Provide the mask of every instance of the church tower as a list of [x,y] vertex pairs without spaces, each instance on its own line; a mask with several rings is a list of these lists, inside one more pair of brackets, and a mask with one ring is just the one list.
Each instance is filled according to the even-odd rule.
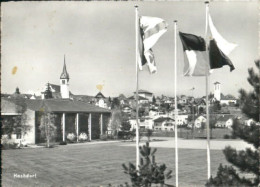
[[220,101],[221,97],[220,83],[219,82],[215,82],[214,85],[214,98],[218,101]]
[[69,97],[69,75],[66,68],[65,58],[65,54],[64,57],[64,63],[63,70],[60,77],[60,89],[61,97],[64,99],[68,99]]

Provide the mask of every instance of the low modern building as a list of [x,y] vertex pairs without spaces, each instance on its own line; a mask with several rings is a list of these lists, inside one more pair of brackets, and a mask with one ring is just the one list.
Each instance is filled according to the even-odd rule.
[[[75,101],[68,99],[36,99],[32,100],[28,99],[24,99],[22,103],[24,106],[17,104],[15,99],[1,99],[1,115],[3,122],[6,120],[11,120],[13,117],[21,115],[26,116],[25,124],[31,128],[26,132],[16,132],[11,136],[15,139],[22,139],[26,140],[30,144],[35,144],[40,143],[44,141],[43,137],[42,137],[40,128],[42,116],[46,113],[51,113],[55,115],[56,136],[55,141],[66,141],[67,133],[74,133],[78,137],[81,133],[85,133],[89,135],[89,140],[100,138],[98,137],[106,132],[108,123],[110,116],[110,110],[94,106],[90,104],[83,102],[79,101]],[[25,111],[23,113],[19,112],[21,107],[25,107]]]

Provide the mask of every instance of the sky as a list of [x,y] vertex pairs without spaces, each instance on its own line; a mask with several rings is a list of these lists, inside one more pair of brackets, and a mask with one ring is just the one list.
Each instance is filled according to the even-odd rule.
[[[161,2],[89,2],[77,1],[68,2],[62,1],[56,2],[10,2],[2,3],[1,9],[2,15],[2,29],[1,44],[2,48],[1,63],[1,93],[14,93],[16,87],[19,87],[21,93],[40,93],[46,83],[59,84],[59,78],[62,71],[65,54],[67,68],[70,78],[70,90],[73,94],[82,95],[97,95],[101,84],[103,86],[102,93],[106,96],[115,97],[122,93],[127,96],[131,96],[136,89],[135,50],[135,3],[139,6],[139,15],[163,18],[168,24],[168,30],[159,40],[153,48],[158,70],[156,74],[150,74],[146,66],[139,74],[139,88],[150,91],[157,96],[165,95],[174,97],[174,20],[178,20],[178,30],[187,33],[191,33],[203,37],[205,33],[205,6],[204,1],[188,2],[173,2],[169,1]],[[216,70],[209,77],[210,92],[213,92],[213,83],[217,81],[221,83],[221,90],[223,94],[232,94],[237,97],[239,88],[250,90],[251,88],[247,81],[248,73],[248,68],[255,67],[254,62],[258,57],[258,18],[257,1],[243,2],[234,1],[230,2],[210,2],[209,9],[213,22],[221,35],[228,41],[239,45],[229,56],[236,69],[230,73],[228,65]],[[183,77],[183,50],[179,38],[177,38],[177,94],[192,95],[196,97],[205,96],[205,77]],[[195,90],[191,91],[194,86]]]

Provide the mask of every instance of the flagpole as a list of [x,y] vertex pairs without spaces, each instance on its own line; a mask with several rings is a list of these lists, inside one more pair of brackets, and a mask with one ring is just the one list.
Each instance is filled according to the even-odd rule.
[[[208,180],[211,176],[211,168],[210,151],[210,136],[209,117],[209,112],[208,95],[209,79],[208,70],[210,70],[206,68],[206,120],[207,118],[206,123],[207,139],[207,172]],[[207,1],[205,2],[206,6],[206,19],[205,36],[206,41],[207,39],[208,23],[208,19],[209,5],[209,1]]]
[[174,36],[175,40],[174,42],[175,46],[174,51],[174,61],[175,69],[174,84],[175,84],[174,88],[175,100],[175,165],[176,187],[178,187],[178,138],[177,119],[178,115],[177,102],[177,20],[175,20],[174,23]]
[[138,57],[139,51],[138,53],[138,48],[139,40],[138,42],[139,30],[139,22],[138,7],[139,6],[135,5],[135,13],[136,21],[135,19],[136,29],[136,97],[135,95],[136,103],[136,170],[139,170],[140,161],[139,148],[139,122],[138,120],[139,116],[138,111],[139,113],[138,103],[138,99],[139,81],[139,76],[138,61]]

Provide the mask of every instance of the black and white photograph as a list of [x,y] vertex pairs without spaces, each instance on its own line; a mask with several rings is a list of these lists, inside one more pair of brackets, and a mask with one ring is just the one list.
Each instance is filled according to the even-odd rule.
[[259,154],[260,122],[260,109],[259,0],[232,0],[228,1],[214,0],[186,0],[152,1],[143,1],[7,1],[1,3],[1,170],[1,186],[6,187],[182,187],[256,187],[260,185]]

